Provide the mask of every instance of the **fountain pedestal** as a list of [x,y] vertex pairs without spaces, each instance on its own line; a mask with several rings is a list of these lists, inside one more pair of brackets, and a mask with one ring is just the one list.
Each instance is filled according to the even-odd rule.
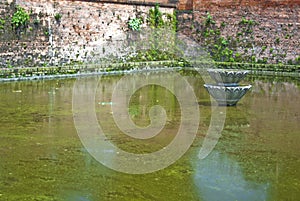
[[249,90],[252,86],[250,85],[246,85],[244,86],[239,84],[240,81],[245,78],[249,71],[244,70],[226,69],[209,69],[207,70],[212,79],[216,81],[216,84],[204,84],[204,86],[210,95],[217,101],[219,105],[228,106],[235,106],[238,102]]

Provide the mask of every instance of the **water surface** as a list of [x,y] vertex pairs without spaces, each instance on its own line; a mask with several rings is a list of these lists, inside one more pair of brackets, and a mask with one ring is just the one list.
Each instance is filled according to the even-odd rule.
[[[197,156],[210,123],[211,111],[211,101],[203,86],[201,76],[191,72],[181,72],[193,87],[197,97],[200,111],[200,122],[197,136],[192,146],[182,158],[167,168],[156,172],[142,175],[125,174],[109,169],[94,159],[82,145],[74,127],[72,108],[72,91],[76,79],[59,79],[55,80],[0,83],[0,90],[0,200],[70,200],[74,201],[123,200],[137,200],[214,201],[247,200],[251,201],[272,200],[299,200],[300,196],[300,92],[298,80],[280,79],[261,77],[249,77],[245,82],[252,82],[253,88],[236,106],[227,108],[225,126],[220,139],[213,152],[203,160],[199,160]],[[148,153],[161,149],[171,142],[178,129],[180,121],[180,108],[175,96],[163,88],[155,85],[145,87],[137,91],[130,99],[129,113],[133,121],[140,126],[147,126],[149,122],[148,113],[151,106],[159,104],[165,108],[167,115],[166,126],[159,135],[147,140],[137,140],[124,135],[114,123],[111,112],[111,92],[121,76],[106,76],[99,79],[97,94],[95,99],[97,115],[100,124],[107,135],[107,139],[126,151],[136,153]],[[164,80],[169,73],[150,73],[142,76],[156,76]]]

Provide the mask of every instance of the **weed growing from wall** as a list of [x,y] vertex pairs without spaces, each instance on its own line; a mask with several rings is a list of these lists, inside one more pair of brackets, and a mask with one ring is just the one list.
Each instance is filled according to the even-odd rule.
[[140,31],[142,23],[143,23],[142,19],[138,18],[133,18],[128,21],[128,25],[129,29],[133,30],[134,31]]
[[[226,22],[221,22],[219,26],[208,11],[204,17],[203,22],[197,25],[198,29],[196,29],[197,39],[205,46],[207,50],[210,54],[213,60],[220,62],[257,62],[256,56],[257,52],[253,52],[253,27],[257,24],[254,20],[243,18],[241,20],[237,25],[238,26],[238,30],[235,36],[228,36],[226,37],[221,35],[222,31],[226,26]],[[244,52],[239,52],[238,47],[243,48]],[[265,60],[260,60],[261,64],[265,62]],[[264,52],[266,47],[261,51]]]
[[169,14],[169,13],[166,14],[161,12],[159,4],[156,4],[154,8],[149,10],[149,14],[147,19],[148,25],[152,28],[157,28],[170,27],[175,31],[177,31],[177,24],[176,11],[173,12],[173,14]]
[[[179,61],[184,65],[186,65],[186,63],[174,54],[175,40],[175,33],[177,29],[177,21],[176,12],[170,13],[163,13],[160,9],[159,4],[156,4],[154,8],[150,9],[146,20],[149,30],[144,30],[143,35],[141,32],[138,34],[142,34],[145,39],[143,42],[132,55],[129,54],[125,60],[133,62],[146,61],[174,60]],[[133,18],[128,21],[128,26],[130,30],[137,31],[141,31],[141,26],[144,21],[140,18]]]
[[149,12],[148,23],[151,28],[161,28],[164,24],[163,18],[163,14],[161,12],[159,8],[159,4],[156,4],[154,8],[155,9],[150,9]]
[[[206,47],[207,50],[215,61],[222,62],[240,62],[264,64],[269,63],[282,63],[297,64],[296,58],[287,60],[287,56],[289,52],[288,48],[283,45],[286,43],[290,43],[286,40],[292,40],[295,38],[298,40],[294,35],[297,30],[293,28],[294,24],[282,24],[278,25],[274,24],[276,31],[275,33],[273,27],[260,26],[260,21],[255,21],[247,16],[241,17],[241,19],[231,24],[235,32],[230,32],[225,22],[215,21],[210,13],[206,13],[201,22],[195,21],[192,27],[192,34],[195,34],[197,40]],[[269,31],[271,31],[277,35],[275,38],[269,38],[269,34],[265,34]],[[289,55],[290,58],[292,55]]]
[[4,29],[5,21],[6,20],[0,19],[0,30],[3,30]]
[[17,9],[14,13],[12,17],[11,23],[12,25],[15,29],[19,28],[23,26],[24,28],[28,23],[30,18],[28,13],[27,13],[25,9],[17,5]]
[[210,13],[207,13],[205,18],[204,19],[203,24],[200,25],[199,38],[204,44],[206,46],[207,50],[215,61],[229,62],[233,62],[237,60],[238,59],[240,55],[238,55],[238,57],[235,56],[232,49],[232,39],[228,38],[225,38],[221,36],[221,28],[225,27],[225,23],[221,24],[221,27],[216,27],[216,23]]
[[56,21],[60,21],[62,17],[62,14],[58,13],[57,12],[54,16],[54,17]]

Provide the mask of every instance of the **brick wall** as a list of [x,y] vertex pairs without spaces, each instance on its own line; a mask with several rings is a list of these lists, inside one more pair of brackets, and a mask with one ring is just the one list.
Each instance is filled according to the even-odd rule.
[[[180,28],[179,26],[180,31],[192,37],[201,42],[201,37],[200,37],[204,22],[208,11],[216,22],[216,27],[220,28],[221,34],[224,38],[230,38],[240,42],[236,43],[241,46],[236,48],[237,52],[250,56],[255,56],[257,60],[262,60],[268,58],[268,62],[273,63],[293,61],[300,56],[300,0],[285,1],[281,0],[267,0],[263,1],[253,0],[193,0],[193,12],[187,12],[181,11],[178,17]],[[240,23],[243,17],[248,20],[252,20],[256,22],[256,25],[252,27],[252,34],[244,34],[244,28]],[[222,22],[227,26],[221,27]]]
[[[15,66],[54,65],[58,65],[75,62],[96,62],[107,56],[118,53],[120,48],[128,35],[128,20],[132,18],[139,17],[144,19],[143,27],[146,27],[146,20],[150,10],[155,5],[154,1],[149,3],[125,2],[118,3],[90,1],[73,1],[63,0],[59,1],[39,0],[19,0],[10,4],[6,2],[0,3],[1,10],[0,15],[0,19],[7,19],[5,30],[0,30],[0,66],[6,66],[10,65]],[[11,28],[10,21],[16,3],[31,12],[29,26],[21,33],[17,33]],[[174,4],[170,4],[166,1],[162,0],[163,3],[160,9],[162,13],[173,13],[174,8]],[[59,20],[54,19],[57,14],[62,15]]]
[[299,5],[299,0],[193,0],[194,11],[195,10],[200,10],[203,8],[220,7],[224,8],[225,7],[233,7],[231,8],[238,7],[247,7],[251,6],[260,7],[275,7],[285,5],[283,6],[288,6]]
[[[179,32],[183,33],[198,41],[203,42],[199,35],[202,31],[203,23],[208,12],[212,15],[221,32],[221,37],[239,40],[235,51],[250,57],[255,56],[256,60],[268,58],[270,63],[294,61],[300,54],[300,0],[291,1],[271,0],[262,1],[254,0],[149,0],[137,0],[133,1],[123,0],[111,0],[107,1],[93,0],[64,0],[60,1],[54,0],[1,0],[0,5],[0,19],[5,20],[5,24],[0,29],[0,66],[11,66],[58,65],[75,61],[94,62],[116,52],[121,43],[126,40],[128,29],[128,20],[137,16],[146,19],[150,8],[157,2],[161,3],[161,12],[172,13],[176,4],[178,9]],[[31,11],[30,22],[26,30],[15,30],[11,28],[10,20],[16,4],[22,5],[27,11]],[[239,24],[243,17],[256,22],[251,34],[244,34],[244,27]],[[54,16],[59,13],[62,17],[57,21]],[[223,23],[227,26],[219,27]]]
[[[22,63],[31,63],[34,58],[37,63],[43,60],[47,60],[48,55],[47,48],[49,46],[49,42],[48,38],[44,35],[44,30],[46,30],[46,21],[43,19],[40,20],[39,24],[34,24],[33,20],[28,29],[22,30],[21,29],[15,30],[12,28],[11,21],[11,17],[14,13],[15,9],[14,3],[9,3],[5,1],[0,1],[0,18],[4,23],[2,29],[0,29],[0,66],[9,66],[13,64]],[[32,14],[31,17],[33,18],[37,18],[39,14]]]
[[177,4],[177,9],[180,10],[185,10],[185,11],[189,10],[193,10],[193,2],[194,4],[193,0],[180,0]]

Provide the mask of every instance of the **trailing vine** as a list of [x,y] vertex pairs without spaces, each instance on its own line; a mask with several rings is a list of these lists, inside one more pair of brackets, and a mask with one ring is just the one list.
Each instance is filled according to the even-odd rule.
[[[252,43],[253,39],[252,32],[253,34],[253,28],[257,23],[253,20],[242,17],[241,21],[237,24],[238,26],[238,31],[235,36],[229,36],[225,37],[221,35],[222,30],[226,27],[226,22],[221,22],[219,26],[208,11],[202,22],[198,27],[199,27],[196,31],[199,41],[204,44],[211,56],[213,60],[220,62],[258,62],[263,63],[267,60],[257,60],[255,54],[257,53],[253,51],[253,47]],[[238,47],[242,47],[244,50],[244,52],[239,52]],[[265,46],[262,52],[266,50]],[[252,51],[248,51],[249,48]]]
[[205,17],[202,25],[201,26],[201,32],[199,31],[200,35],[199,39],[203,42],[207,49],[210,54],[215,61],[230,62],[232,62],[236,61],[235,56],[233,53],[232,47],[232,39],[228,38],[225,38],[221,36],[221,28],[225,27],[225,24],[221,24],[221,27],[216,27],[216,23],[210,13],[208,12]]

